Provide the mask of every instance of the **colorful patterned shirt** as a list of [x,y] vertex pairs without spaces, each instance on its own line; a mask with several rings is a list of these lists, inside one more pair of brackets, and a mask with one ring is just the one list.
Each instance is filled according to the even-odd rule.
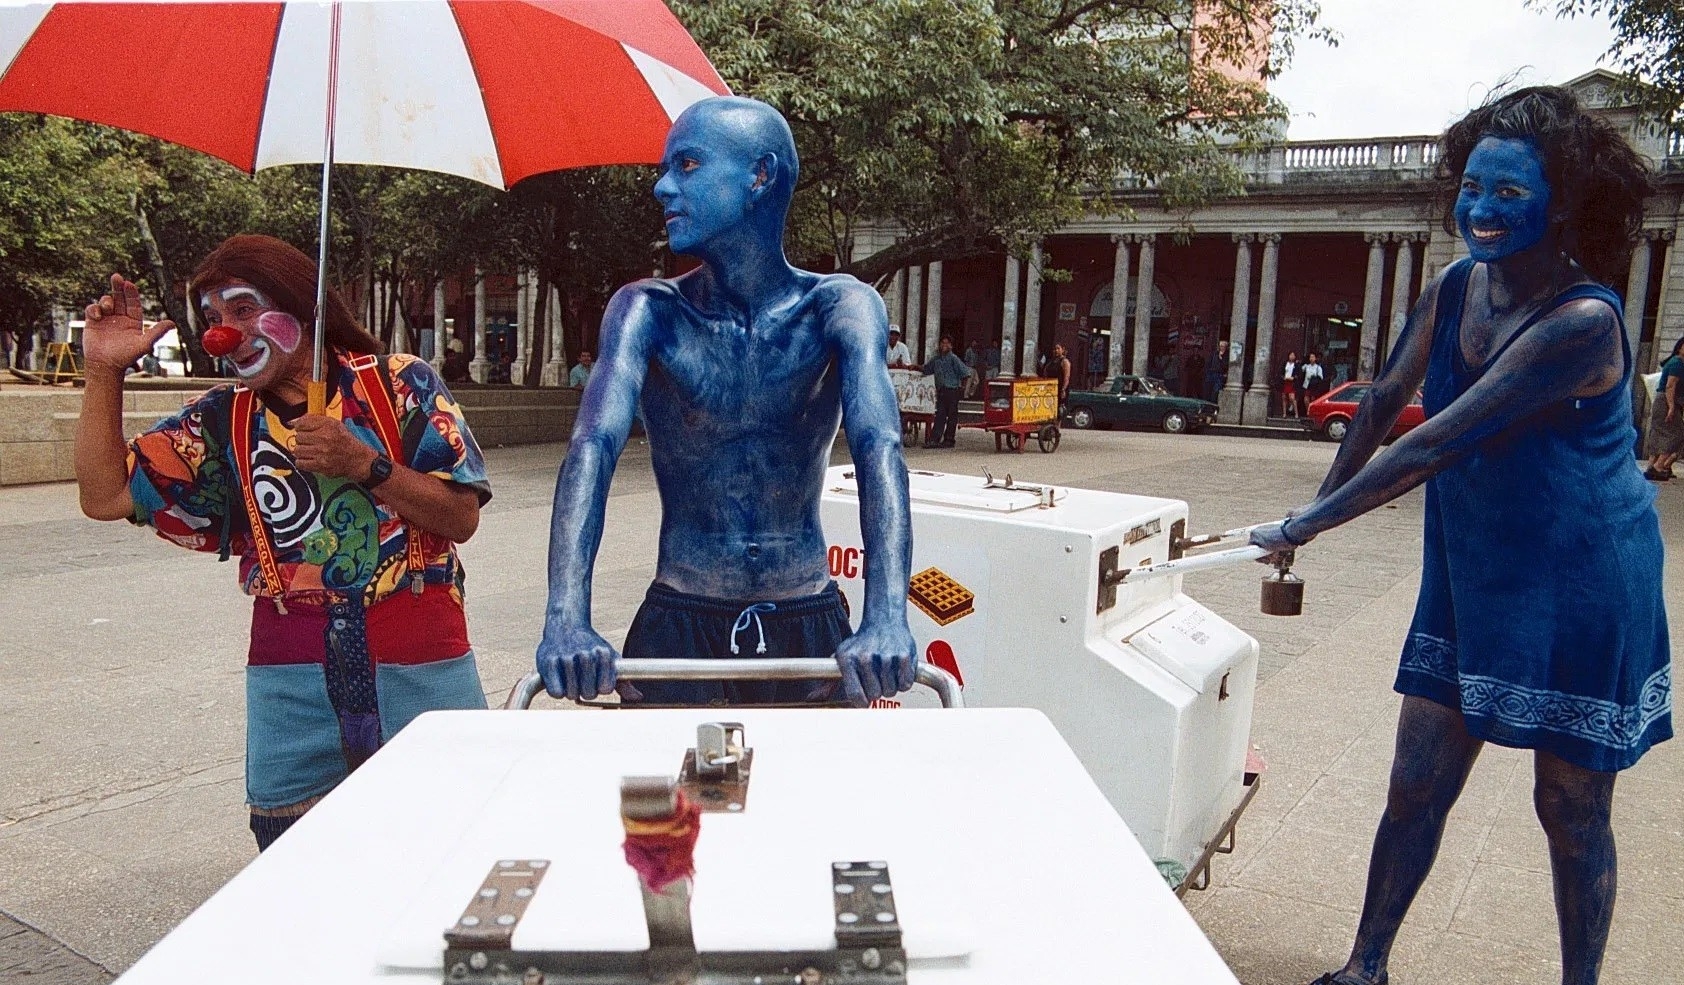
[[[408,583],[407,538],[413,533],[393,509],[353,480],[315,475],[297,468],[291,454],[293,413],[257,402],[253,420],[249,472],[280,571],[282,600],[320,604],[357,599],[369,608]],[[214,387],[134,440],[129,447],[130,492],[136,508],[131,521],[153,527],[160,536],[195,551],[219,551],[225,539],[231,553],[240,557],[240,581],[247,595],[269,595],[251,536],[232,452],[230,417],[235,386]],[[429,364],[411,355],[383,357],[402,437],[403,451],[391,457],[419,472],[475,489],[483,504],[491,495],[481,454],[458,404]],[[353,435],[375,450],[385,451],[359,378],[341,353],[325,413],[343,421]],[[429,533],[414,531],[424,538],[427,583],[449,585],[460,606],[461,569],[453,543]]]

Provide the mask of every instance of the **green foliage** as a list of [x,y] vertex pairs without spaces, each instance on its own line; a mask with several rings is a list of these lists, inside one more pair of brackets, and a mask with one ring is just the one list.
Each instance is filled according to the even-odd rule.
[[[734,91],[773,103],[790,119],[803,160],[790,248],[799,261],[830,254],[863,279],[876,280],[905,265],[1007,247],[1018,251],[1087,211],[1120,209],[1107,195],[1091,193],[1127,180],[1156,182],[1175,206],[1239,190],[1239,177],[1222,148],[1267,136],[1284,120],[1283,109],[1259,84],[1223,70],[1223,65],[1252,64],[1264,77],[1277,71],[1300,36],[1326,37],[1315,28],[1316,6],[1309,0],[1217,0],[1203,4],[1196,23],[1183,0],[677,0],[672,4]],[[866,219],[894,221],[907,232],[901,243],[852,262],[855,225]]]
[[[830,257],[863,279],[878,280],[901,266],[1007,248],[1018,252],[1087,211],[1122,211],[1110,189],[1151,181],[1173,207],[1240,190],[1228,148],[1276,133],[1284,113],[1255,79],[1277,72],[1297,39],[1320,37],[1314,0],[1200,0],[1195,21],[1190,0],[671,0],[672,5],[735,91],[769,101],[789,117],[803,158],[788,243],[795,261],[812,266]],[[80,306],[112,268],[149,278],[172,316],[182,322],[182,284],[207,251],[234,231],[268,232],[315,252],[320,169],[312,164],[276,168],[252,178],[210,158],[142,136],[70,121],[0,116],[0,324],[36,320],[52,301]],[[570,352],[578,348],[580,325],[622,283],[648,274],[659,260],[663,233],[648,168],[604,168],[535,176],[507,194],[456,177],[375,167],[337,166],[333,176],[329,275],[337,284],[389,285],[412,324],[440,277],[470,269],[535,268],[562,293]],[[897,245],[854,260],[859,223],[886,220],[907,232]],[[389,339],[394,310],[362,312],[376,333]],[[1223,70],[1249,64],[1251,74]]]
[[43,326],[54,302],[71,304],[70,299],[91,300],[88,293],[122,261],[134,238],[126,194],[132,178],[122,162],[102,158],[82,140],[75,124],[64,120],[16,114],[0,114],[0,327],[25,334]]
[[1616,39],[1604,57],[1634,82],[1630,92],[1639,103],[1662,119],[1673,119],[1684,107],[1684,4],[1677,0],[1527,0],[1536,9],[1555,10],[1560,17],[1592,16],[1605,17],[1613,24]]

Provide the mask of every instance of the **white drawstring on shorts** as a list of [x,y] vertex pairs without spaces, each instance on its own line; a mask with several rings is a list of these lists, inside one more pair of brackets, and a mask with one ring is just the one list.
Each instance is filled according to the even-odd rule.
[[742,610],[734,623],[731,635],[730,652],[734,655],[741,653],[737,641],[737,634],[749,627],[751,621],[760,635],[755,653],[762,654],[767,652],[764,630],[760,615],[776,611],[776,605],[768,601],[751,605]]

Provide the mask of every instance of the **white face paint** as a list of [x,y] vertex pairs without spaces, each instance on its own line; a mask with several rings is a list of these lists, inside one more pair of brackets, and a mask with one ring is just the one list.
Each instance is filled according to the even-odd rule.
[[262,389],[274,383],[275,370],[284,373],[286,360],[299,349],[304,337],[303,327],[293,315],[276,309],[265,293],[253,285],[237,281],[215,291],[207,292],[202,301],[202,308],[207,324],[228,326],[240,332],[242,341],[229,356],[235,371],[242,381],[255,389]]

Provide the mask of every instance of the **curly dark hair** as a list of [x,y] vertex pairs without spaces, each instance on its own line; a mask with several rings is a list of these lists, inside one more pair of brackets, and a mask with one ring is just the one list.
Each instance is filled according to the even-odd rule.
[[1530,139],[1538,146],[1551,191],[1550,218],[1560,238],[1562,252],[1575,259],[1594,279],[1611,286],[1626,273],[1629,257],[1642,220],[1644,199],[1655,192],[1651,168],[1609,122],[1586,112],[1572,91],[1555,85],[1525,88],[1498,96],[1452,125],[1441,138],[1437,175],[1446,186],[1443,222],[1446,233],[1458,234],[1453,211],[1463,172],[1472,150],[1485,137]]
[[[188,302],[197,313],[206,290],[237,279],[258,287],[272,299],[277,308],[294,316],[304,327],[307,337],[314,331],[317,266],[315,260],[287,242],[264,235],[246,234],[229,237],[204,259],[188,283]],[[330,287],[327,294],[326,345],[353,353],[381,354],[383,345],[358,323],[338,292]]]

